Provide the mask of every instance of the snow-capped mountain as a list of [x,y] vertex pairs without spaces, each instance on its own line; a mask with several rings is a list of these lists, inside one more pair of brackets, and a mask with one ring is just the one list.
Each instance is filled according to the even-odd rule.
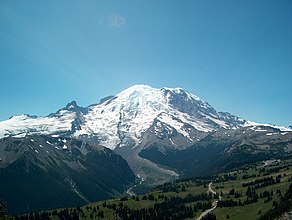
[[75,132],[73,136],[88,135],[97,135],[102,143],[106,146],[112,148],[121,147],[125,145],[137,145],[147,130],[155,124],[157,133],[161,132],[161,125],[164,124],[173,129],[178,133],[192,141],[193,141],[192,131],[210,132],[221,127],[228,128],[235,128],[245,123],[244,120],[231,116],[233,120],[230,122],[224,118],[228,114],[218,113],[207,103],[202,100],[198,97],[187,92],[180,88],[174,89],[167,88],[157,89],[144,85],[138,85],[129,88],[106,101],[100,104],[88,107],[86,116],[84,115],[80,130]]
[[[231,154],[241,155],[243,151],[248,159],[257,160],[261,158],[268,158],[276,152],[281,156],[292,153],[292,129],[290,128],[252,122],[225,112],[218,112],[210,105],[198,97],[180,88],[163,88],[159,89],[144,85],[135,85],[114,96],[110,96],[103,99],[97,104],[91,105],[85,108],[78,106],[74,100],[63,108],[47,116],[34,116],[26,115],[14,116],[8,120],[0,122],[0,138],[11,137],[22,138],[28,135],[46,135],[54,137],[81,139],[92,146],[101,145],[114,150],[126,160],[133,171],[142,181],[148,178],[148,185],[159,184],[171,180],[179,175],[186,176],[191,173],[195,175],[201,174],[193,169],[198,166],[202,172],[214,170],[218,165],[210,166],[221,156],[220,167]],[[238,156],[229,161],[237,162],[242,157]]]
[[60,134],[60,133],[72,135],[76,137],[83,137],[96,136],[100,143],[112,149],[130,141],[137,144],[145,131],[151,127],[155,121],[156,125],[156,132],[159,133],[161,129],[161,123],[165,124],[173,128],[179,133],[191,140],[190,130],[195,129],[199,131],[208,132],[220,127],[230,128],[243,124],[243,120],[237,122],[241,123],[227,123],[223,115],[216,112],[210,105],[199,98],[178,88],[174,89],[165,88],[161,89],[157,89],[144,85],[138,85],[129,88],[113,97],[98,104],[92,105],[86,108],[81,108],[74,102],[69,103],[66,107],[61,109],[56,112],[45,117],[41,117],[26,115],[14,116],[6,121],[0,122],[0,137],[11,136],[22,136],[28,134]]
[[57,111],[57,112],[44,117],[26,115],[14,116],[8,120],[0,122],[0,138],[8,136],[24,136],[28,134],[57,134],[67,136],[72,136],[76,138],[90,139],[109,148],[114,149],[118,147],[129,146],[133,147],[142,143],[145,139],[145,135],[160,138],[167,136],[171,145],[178,148],[185,147],[205,136],[209,132],[215,131],[219,129],[236,129],[245,126],[255,126],[255,123],[250,122],[235,116],[228,113],[218,112],[210,105],[198,97],[180,88],[166,88],[158,89],[145,85],[135,85],[125,90],[114,96],[108,97],[104,99],[98,104],[91,105],[86,108],[79,107],[74,100],[65,107]]

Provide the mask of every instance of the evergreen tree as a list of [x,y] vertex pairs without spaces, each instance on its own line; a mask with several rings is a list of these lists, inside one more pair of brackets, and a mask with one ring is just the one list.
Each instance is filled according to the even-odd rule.
[[0,220],[5,219],[5,212],[6,214],[7,208],[6,203],[4,201],[0,200]]

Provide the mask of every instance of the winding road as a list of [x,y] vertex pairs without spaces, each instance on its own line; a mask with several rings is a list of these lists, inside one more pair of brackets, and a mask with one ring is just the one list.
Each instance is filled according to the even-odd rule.
[[[212,208],[209,209],[204,211],[197,219],[197,220],[201,220],[204,216],[211,212],[215,209],[217,208],[217,206],[218,200],[214,201],[212,204]],[[213,182],[210,182],[208,186],[208,188],[207,192],[209,192],[213,194],[214,195],[218,194],[212,189],[212,186]],[[221,201],[221,197],[219,194],[219,201]]]

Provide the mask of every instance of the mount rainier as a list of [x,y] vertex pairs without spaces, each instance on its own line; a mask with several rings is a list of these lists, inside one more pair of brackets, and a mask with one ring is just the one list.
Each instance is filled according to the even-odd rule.
[[166,88],[158,89],[145,85],[137,85],[129,88],[116,95],[104,99],[98,104],[94,104],[85,108],[79,107],[75,101],[69,103],[66,107],[59,110],[57,112],[44,117],[32,116],[25,114],[12,117],[8,120],[0,122],[0,138],[11,136],[20,137],[29,134],[58,134],[66,136],[73,136],[79,138],[90,138],[94,137],[100,144],[112,149],[130,144],[135,146],[140,143],[144,133],[149,129],[154,126],[157,135],[161,135],[163,126],[169,132],[174,131],[190,143],[199,139],[202,133],[207,133],[221,128],[228,129],[235,129],[240,127],[254,125],[254,124],[228,113],[218,112],[207,103],[198,97],[179,88]]
[[[251,122],[226,112],[218,112],[210,105],[198,97],[180,88],[165,88],[159,89],[144,85],[135,85],[114,96],[105,97],[98,104],[94,104],[84,108],[77,105],[74,100],[65,107],[47,116],[31,116],[26,114],[12,117],[8,120],[0,122],[0,138],[11,137],[23,137],[27,135],[56,135],[78,139],[85,141],[92,145],[102,145],[115,151],[125,158],[134,172],[144,180],[154,173],[165,175],[169,177],[186,174],[186,169],[181,165],[175,165],[177,160],[182,159],[178,155],[184,152],[194,155],[201,155],[197,152],[209,146],[213,147],[224,139],[224,144],[212,151],[224,156],[228,152],[242,152],[242,146],[252,146],[252,152],[258,152],[264,145],[267,149],[273,148],[269,144],[281,143],[285,152],[290,152],[291,140],[291,128]],[[196,164],[191,163],[191,167],[196,168]],[[168,160],[174,156],[172,163]],[[189,161],[193,161],[193,156]]]

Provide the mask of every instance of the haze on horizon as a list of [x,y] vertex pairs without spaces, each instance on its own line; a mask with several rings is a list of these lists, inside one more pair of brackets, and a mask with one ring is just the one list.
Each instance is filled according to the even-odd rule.
[[292,2],[288,0],[278,1],[274,0],[266,1],[253,0],[241,1],[183,1],[176,0],[160,1],[100,1],[62,0],[42,1],[34,0],[26,1],[0,1],[0,71],[1,75],[0,88],[0,120],[6,120],[11,116],[25,113],[35,115],[46,115],[61,108],[71,101],[76,100],[79,105],[84,106],[96,103],[103,97],[115,94],[135,84],[146,84],[156,88],[167,87],[181,87],[205,100],[218,111],[225,111],[252,121],[282,125],[292,125],[292,102],[291,93],[292,71]]

